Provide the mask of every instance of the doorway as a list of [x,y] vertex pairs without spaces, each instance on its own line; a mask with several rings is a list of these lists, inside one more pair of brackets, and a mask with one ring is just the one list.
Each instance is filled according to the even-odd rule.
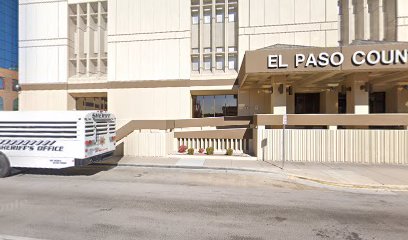
[[319,114],[320,112],[320,93],[296,93],[295,96],[295,113],[298,114]]
[[370,93],[369,105],[370,113],[386,113],[386,93],[384,92],[372,92],[374,93]]

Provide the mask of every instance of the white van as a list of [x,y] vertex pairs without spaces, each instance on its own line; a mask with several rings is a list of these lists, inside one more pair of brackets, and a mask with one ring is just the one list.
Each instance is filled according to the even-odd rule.
[[116,143],[116,121],[115,116],[107,112],[95,111],[67,111],[61,112],[53,111],[39,112],[0,112],[0,177],[5,177],[9,175],[11,168],[43,168],[58,169],[86,165],[94,162],[101,161],[113,155]]

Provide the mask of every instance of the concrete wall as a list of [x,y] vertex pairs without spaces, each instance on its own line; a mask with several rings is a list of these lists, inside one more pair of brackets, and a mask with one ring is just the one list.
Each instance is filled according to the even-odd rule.
[[398,41],[408,41],[408,1],[404,0],[397,0],[397,37]]
[[134,88],[132,89],[114,89],[108,90],[108,110],[116,114],[116,117],[121,120],[128,121],[134,119],[176,119],[191,118],[191,98],[189,88]]
[[68,29],[67,0],[56,1],[48,0],[41,1],[31,0],[20,0],[19,4],[19,72],[21,84],[32,83],[48,83],[67,82],[68,66]]
[[147,0],[108,0],[109,15],[108,32],[108,81],[115,81],[163,80],[174,79],[190,79],[190,4],[189,0],[175,0],[171,1],[165,0],[145,1]]
[[68,94],[66,90],[47,90],[45,91],[22,91],[19,96],[20,100],[19,105],[20,103],[20,109],[23,110],[39,111],[46,110],[53,111],[51,110],[59,111],[63,111],[68,109]]
[[291,44],[311,46],[328,47],[338,46],[339,36],[338,11],[337,0],[239,0],[239,58],[241,63],[246,50],[253,50],[276,44]]

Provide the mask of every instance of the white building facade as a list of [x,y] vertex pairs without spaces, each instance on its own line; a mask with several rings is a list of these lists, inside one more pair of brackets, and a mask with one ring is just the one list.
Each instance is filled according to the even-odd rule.
[[[384,86],[374,87],[374,91],[384,93],[375,95],[352,93],[343,98],[328,93],[327,87],[339,88],[342,84],[310,87],[301,79],[284,85],[296,94],[285,94],[285,107],[283,111],[273,111],[277,101],[269,86],[241,87],[237,79],[246,52],[264,48],[304,46],[325,48],[345,46],[360,41],[370,41],[386,45],[390,42],[408,42],[408,1],[404,0],[153,0],[20,0],[19,71],[22,90],[20,94],[20,110],[45,110],[106,109],[114,113],[123,123],[136,119],[181,119],[222,116],[251,116],[255,114],[282,113],[370,113],[370,99],[380,98],[377,112],[391,113],[408,112],[408,94],[402,90],[407,79],[400,78]],[[362,108],[353,107],[361,96],[365,99]],[[347,77],[344,82],[357,85]],[[340,106],[341,102],[348,100],[348,105]],[[308,107],[312,101],[318,107]]]

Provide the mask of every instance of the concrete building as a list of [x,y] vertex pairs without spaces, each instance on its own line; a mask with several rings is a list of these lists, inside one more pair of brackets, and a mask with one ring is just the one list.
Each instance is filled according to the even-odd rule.
[[[116,114],[120,126],[124,126],[133,120],[164,120],[232,116],[253,116],[257,114],[333,114],[408,113],[408,79],[406,62],[408,43],[408,1],[403,0],[148,0],[19,0],[20,16],[20,78],[22,89],[20,96],[20,109],[25,110],[107,109]],[[287,62],[294,57],[301,58],[305,58],[300,67]],[[395,56],[390,63],[382,63],[382,55]],[[359,65],[349,59],[355,54],[357,63],[367,60]],[[309,57],[311,53],[321,57],[321,61]]]
[[18,102],[17,93],[15,87],[18,83],[18,75],[17,71],[18,67],[18,0],[11,0],[9,1],[2,1],[0,4],[0,72],[0,111],[5,111],[18,110]]

